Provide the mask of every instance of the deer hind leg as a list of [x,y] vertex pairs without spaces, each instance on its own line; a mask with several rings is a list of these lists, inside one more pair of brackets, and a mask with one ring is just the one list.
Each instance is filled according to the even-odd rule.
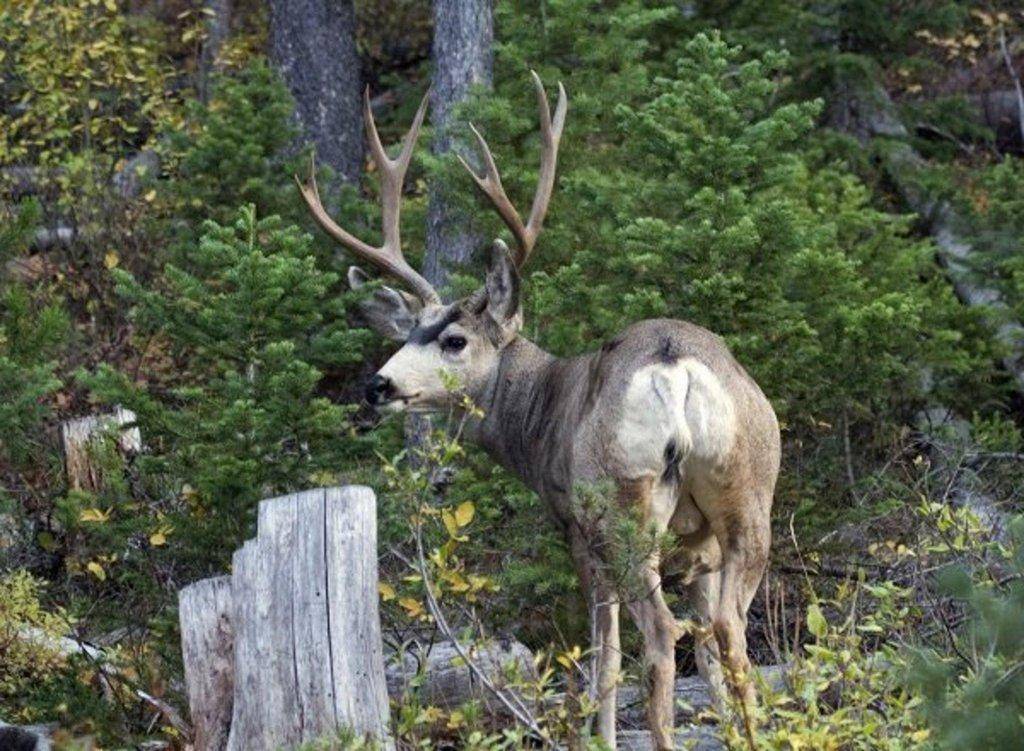
[[659,751],[673,748],[674,710],[675,645],[682,632],[662,596],[660,577],[652,560],[643,573],[643,581],[647,594],[640,599],[630,600],[627,607],[643,638],[644,665],[647,688],[647,717],[655,748]]
[[717,571],[698,575],[687,587],[687,596],[701,628],[697,635],[694,647],[698,672],[709,685],[711,699],[715,708],[721,713],[725,708],[725,682],[718,643],[712,629],[713,619],[717,612],[721,581],[721,573]]
[[721,713],[725,708],[725,685],[719,648],[712,629],[713,620],[717,613],[721,586],[721,574],[722,558],[721,547],[708,521],[698,508],[688,489],[683,489],[670,524],[676,538],[672,553],[665,565],[671,576],[678,579],[684,587],[688,603],[699,625],[694,647],[698,671],[709,685],[712,702]]
[[617,597],[601,575],[599,562],[590,552],[581,532],[577,531],[571,537],[571,551],[591,618],[592,648],[594,652],[592,659],[596,661],[596,676],[591,675],[591,680],[597,682],[594,687],[598,709],[597,714],[597,730],[600,737],[611,751],[616,750],[616,702],[617,686],[621,670],[621,651],[619,625],[619,605]]
[[749,503],[728,509],[713,523],[723,554],[719,600],[712,624],[715,638],[720,650],[730,687],[735,695],[750,709],[756,700],[754,685],[751,679],[746,637],[747,613],[767,565],[770,536],[767,514],[758,514],[757,509],[764,506],[752,497]]
[[[675,644],[682,634],[682,630],[664,600],[660,575],[658,553],[654,552],[642,563],[634,596],[627,598],[627,608],[643,639],[644,663],[648,690],[647,716],[655,748],[661,751],[673,748],[674,720]],[[647,521],[659,535],[666,530],[674,507],[674,489],[648,480],[619,482],[620,502],[637,505]]]

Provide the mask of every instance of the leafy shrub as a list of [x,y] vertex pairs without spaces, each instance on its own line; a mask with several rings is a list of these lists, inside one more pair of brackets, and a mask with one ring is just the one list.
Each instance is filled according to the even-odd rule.
[[890,582],[868,582],[862,572],[858,580],[841,582],[829,598],[813,596],[806,613],[806,629],[813,641],[795,649],[786,665],[783,687],[779,691],[763,685],[761,702],[747,738],[742,731],[743,724],[723,723],[722,733],[729,749],[753,748],[799,750],[873,749],[891,751],[925,747],[929,732],[917,710],[922,698],[906,686],[906,658],[897,641],[913,624],[911,592]]
[[88,151],[111,167],[117,155],[143,143],[154,133],[155,124],[168,115],[174,99],[164,90],[168,70],[160,62],[158,35],[150,33],[138,19],[120,10],[118,0],[13,0],[0,15],[0,46],[6,53],[0,57],[0,78],[4,79],[6,101],[18,103],[0,113],[0,163],[11,163],[30,158],[44,165],[61,164],[70,154]]
[[[62,610],[48,611],[39,603],[44,584],[22,569],[0,576],[0,698],[6,706],[24,708],[27,701],[47,683],[52,682],[67,665],[67,658],[55,645],[56,640],[64,636],[69,626],[68,618]],[[34,720],[30,712],[17,719]]]
[[961,626],[948,632],[951,643],[940,652],[934,648],[922,650],[918,655],[913,683],[925,696],[924,710],[933,731],[935,746],[942,749],[1001,749],[1019,746],[1021,716],[1024,712],[1024,519],[1018,517],[1010,527],[1008,546],[998,551],[998,566],[991,564],[973,571],[957,565],[946,569],[939,577],[940,591],[957,604],[962,616],[955,619]]

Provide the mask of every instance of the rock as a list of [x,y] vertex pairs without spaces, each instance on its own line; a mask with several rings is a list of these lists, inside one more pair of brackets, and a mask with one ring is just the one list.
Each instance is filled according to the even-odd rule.
[[[726,748],[716,736],[714,728],[707,726],[694,725],[676,729],[676,748],[692,751],[721,751]],[[656,751],[652,742],[650,731],[628,730],[617,733],[617,751]]]
[[[711,702],[708,684],[698,675],[679,678],[675,681],[676,722],[681,723],[693,718],[701,712],[710,708]],[[624,685],[619,688],[617,699],[617,715],[620,728],[634,728],[641,729],[646,727],[644,695],[640,688],[634,685]],[[761,677],[772,690],[778,690],[783,687],[787,668],[784,664],[756,667]]]
[[51,745],[49,738],[49,729],[43,726],[15,726],[0,721],[0,751],[50,751]]
[[156,176],[160,169],[160,158],[155,151],[147,149],[136,154],[126,161],[122,169],[115,174],[112,179],[113,187],[122,198],[132,199],[138,196],[146,182]]

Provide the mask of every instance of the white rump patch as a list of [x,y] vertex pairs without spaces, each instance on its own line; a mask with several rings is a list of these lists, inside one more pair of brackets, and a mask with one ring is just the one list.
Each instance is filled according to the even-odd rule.
[[687,358],[672,364],[652,364],[637,371],[631,379],[624,398],[622,420],[616,435],[619,458],[633,477],[664,472],[666,465],[665,449],[673,441],[684,466],[693,460],[715,464],[724,460],[731,450],[736,438],[735,405],[717,378],[702,362]]

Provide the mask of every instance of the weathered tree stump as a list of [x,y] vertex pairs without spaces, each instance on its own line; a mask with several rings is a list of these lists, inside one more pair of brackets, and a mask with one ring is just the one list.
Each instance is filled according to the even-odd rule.
[[138,427],[124,428],[136,422],[136,414],[130,410],[118,406],[112,413],[79,418],[62,422],[60,429],[68,485],[71,489],[95,492],[101,490],[104,482],[102,463],[98,461],[98,442],[107,434],[117,433],[117,449],[124,456],[140,453],[142,447],[141,434]]
[[234,679],[233,636],[231,625],[232,596],[231,577],[225,576],[198,581],[179,592],[179,612],[184,666],[187,677],[188,702],[191,708],[194,733],[194,748],[199,751],[225,748],[231,724]]
[[229,591],[227,578],[202,581],[182,591],[180,614],[188,694],[195,723],[195,751],[276,751],[328,736],[344,728],[377,739],[386,748],[394,747],[388,733],[388,709],[378,608],[375,495],[366,487],[316,489],[260,503],[257,537],[235,553]]

